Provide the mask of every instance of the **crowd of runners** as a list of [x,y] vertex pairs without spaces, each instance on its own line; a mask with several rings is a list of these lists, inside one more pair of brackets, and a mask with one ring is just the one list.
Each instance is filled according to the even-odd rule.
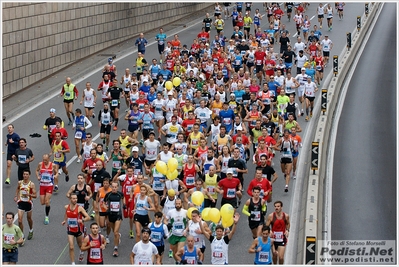
[[[164,252],[178,264],[228,264],[228,246],[235,233],[240,215],[246,217],[254,242],[246,247],[249,253],[254,253],[254,264],[282,264],[290,228],[290,216],[282,211],[283,203],[278,200],[272,203],[272,185],[278,178],[275,168],[280,167],[284,177],[284,192],[273,192],[274,199],[289,192],[291,178],[296,179],[297,161],[302,144],[300,135],[303,124],[312,119],[313,105],[333,44],[326,33],[323,37],[321,32],[324,16],[327,16],[327,29],[331,32],[334,13],[343,18],[343,2],[336,3],[334,8],[317,4],[317,10],[311,10],[309,3],[264,3],[264,10],[253,10],[251,2],[215,3],[213,17],[206,13],[201,31],[189,46],[182,44],[177,34],[170,38],[160,29],[155,38],[158,44],[159,58],[146,61],[146,46],[148,42],[141,32],[135,43],[139,52],[132,71],[128,68],[121,72],[110,57],[102,72],[102,80],[96,84],[86,83],[86,88],[77,88],[69,76],[61,90],[67,120],[61,118],[62,110],[51,108],[43,126],[48,138],[48,153],[37,156],[40,162],[33,163],[35,156],[24,138],[15,132],[13,124],[9,125],[6,139],[7,153],[6,185],[15,187],[15,201],[18,207],[18,226],[13,224],[15,213],[7,212],[4,216],[6,223],[3,227],[3,264],[18,262],[18,247],[33,238],[32,201],[37,197],[44,208],[43,223],[47,226],[50,222],[51,197],[58,191],[59,182],[72,180],[73,184],[67,192],[58,192],[67,196],[64,218],[52,218],[51,222],[62,223],[67,229],[71,264],[75,264],[75,252],[79,253],[78,261],[102,265],[106,246],[112,246],[112,256],[118,257],[122,234],[136,241],[130,256],[130,264],[161,264]],[[229,204],[235,209],[233,224],[228,227],[202,220],[202,210]],[[156,166],[158,161],[168,163],[171,158],[178,160],[177,177],[162,174]],[[69,177],[66,159],[76,154],[81,173],[76,177]],[[195,205],[190,197],[197,191],[202,192],[205,199],[201,205]],[[291,17],[296,24],[297,36],[293,38],[283,21],[290,23]],[[95,144],[91,128],[96,123],[100,127],[100,140]],[[318,25],[311,26],[306,10],[317,13]],[[233,22],[234,32],[224,33],[224,25]],[[129,233],[120,233],[122,221],[129,224]],[[23,221],[25,212],[30,232],[25,236]],[[268,19],[268,29],[260,29],[261,21]],[[249,177],[248,168],[255,168],[255,177]],[[17,173],[11,173],[14,161],[18,168]],[[210,240],[210,249],[205,250],[206,240]],[[82,107],[73,107],[77,100]],[[100,106],[100,110],[95,114],[94,109]],[[75,247],[75,238],[79,247]]]

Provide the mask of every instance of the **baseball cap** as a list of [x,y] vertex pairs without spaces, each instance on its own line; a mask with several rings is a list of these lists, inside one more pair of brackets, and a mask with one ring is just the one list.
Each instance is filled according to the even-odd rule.
[[226,175],[227,174],[233,174],[234,173],[232,168],[231,168],[227,169]]
[[236,131],[243,130],[242,127],[243,126],[239,126],[235,129],[238,130]]
[[138,93],[141,95],[145,95],[145,92],[141,91]]
[[146,227],[142,229],[141,232],[142,233],[149,233],[147,234],[151,235],[151,230],[147,227]]
[[168,97],[169,95],[173,96],[173,93],[174,92],[170,91],[168,93]]
[[132,147],[132,150],[130,151],[134,152],[138,152],[139,150],[140,149],[136,146]]
[[176,193],[174,189],[172,188],[167,191],[168,195],[169,196],[173,197],[174,195],[175,197]]
[[306,71],[306,68],[302,67],[301,70],[302,72],[303,70]]
[[231,92],[230,97],[235,97],[235,95],[236,94],[232,93]]
[[108,62],[112,62],[113,60],[111,56],[109,59],[108,57]]
[[145,78],[143,81],[144,84],[144,82],[148,82],[147,78],[146,80]]
[[241,42],[246,42],[246,40],[244,39],[242,39]]
[[54,113],[56,112],[56,109],[52,108],[51,108],[49,112]]

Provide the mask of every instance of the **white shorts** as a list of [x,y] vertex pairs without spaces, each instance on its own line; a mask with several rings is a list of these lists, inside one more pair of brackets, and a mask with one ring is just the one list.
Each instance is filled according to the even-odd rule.
[[298,87],[297,92],[298,90],[298,97],[303,97],[304,95],[304,90],[305,92],[304,88]]

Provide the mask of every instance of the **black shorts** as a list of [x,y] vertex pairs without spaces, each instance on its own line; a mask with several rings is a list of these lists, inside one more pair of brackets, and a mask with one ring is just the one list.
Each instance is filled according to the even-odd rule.
[[155,190],[153,191],[157,194],[158,194],[161,198],[163,194],[163,190]]
[[145,160],[145,163],[147,167],[149,167],[155,163],[157,161],[155,160]]
[[246,65],[249,69],[250,68],[254,66],[254,63],[252,62],[253,63],[247,62]]
[[111,130],[111,125],[107,125],[101,124],[100,131],[100,133],[104,133],[108,135],[110,134]]
[[306,100],[307,98],[310,102],[314,102],[315,97],[304,96],[306,97]]
[[92,199],[95,200],[96,200],[96,197],[98,192],[93,192],[92,195]]
[[147,227],[150,222],[149,216],[147,215],[142,215],[136,214],[135,213],[134,218],[135,223],[136,221],[140,223],[142,226],[143,227]]
[[203,254],[205,252],[206,248],[205,246],[204,246],[200,248],[200,250]]
[[12,156],[14,154],[7,153],[7,161],[13,161]]
[[317,16],[319,17],[317,18],[324,18],[324,15],[322,14]]
[[158,51],[160,55],[162,54],[165,48],[165,44],[159,45],[158,43]]
[[162,256],[165,250],[165,246],[163,245],[161,246],[156,246],[158,251],[158,254]]
[[263,71],[263,67],[264,67],[262,63],[261,65],[257,65],[255,66],[256,68],[256,73],[264,72]]
[[28,212],[32,211],[33,204],[29,202],[21,201],[19,201],[17,205],[18,206],[18,210],[22,210],[26,212]]
[[248,27],[244,27],[244,31],[247,30],[245,31],[250,32],[250,29],[252,28]]
[[149,134],[152,130],[153,132],[153,129],[143,129],[142,131],[144,141],[145,140],[149,138]]
[[284,235],[283,241],[281,242],[274,241],[274,246],[276,250],[277,250],[279,246],[286,246],[287,242],[287,239]]
[[133,133],[134,132],[138,130],[139,128],[139,124],[129,124],[128,129],[128,131]]
[[222,31],[224,30],[222,29],[216,29],[216,30],[218,34]]
[[122,220],[122,215],[118,213],[114,214],[115,213],[109,213],[108,215],[108,219],[110,223],[115,223],[117,221]]
[[73,103],[74,101],[74,99],[64,99],[63,102],[66,103]]
[[102,217],[108,216],[108,212],[99,212],[99,216],[104,216]]
[[216,198],[214,203],[209,199],[204,199],[204,205],[205,209],[207,207],[215,208],[217,203],[217,199]]
[[288,164],[292,163],[292,159],[290,158],[281,158],[280,161],[280,163],[284,164]]
[[332,18],[332,17],[326,19],[328,20],[326,21],[330,22]]
[[241,7],[237,7],[237,12],[242,12],[242,7],[240,8]]
[[117,106],[111,106],[110,104],[110,110],[113,111],[116,109],[120,109],[120,104],[119,102]]
[[268,18],[273,16],[273,14],[267,14],[267,16]]
[[87,108],[89,110],[91,110],[95,108],[93,107],[84,107]]
[[229,199],[222,198],[221,202],[221,206],[223,206],[225,204],[231,204],[234,208],[238,208],[237,198]]
[[330,52],[328,51],[323,51],[323,56],[325,57],[329,57]]
[[70,235],[75,236],[73,237],[78,237],[82,235],[83,233],[80,231],[76,232],[76,233],[68,231],[67,230],[67,234]]
[[249,224],[249,228],[252,230],[256,228],[261,225],[264,225],[264,219],[262,216],[260,221],[250,221]]

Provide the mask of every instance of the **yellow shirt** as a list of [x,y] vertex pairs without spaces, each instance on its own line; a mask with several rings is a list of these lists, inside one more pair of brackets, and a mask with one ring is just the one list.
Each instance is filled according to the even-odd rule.
[[201,135],[201,132],[198,132],[198,133],[196,136],[193,131],[192,133],[189,134],[190,140],[190,144],[191,148],[195,149],[199,147],[199,143]]
[[[217,199],[218,194],[215,189],[216,188],[218,183],[217,182],[217,176],[215,173],[212,178],[211,176],[210,178],[209,174],[206,174],[205,177],[205,181],[206,187],[209,193],[212,197],[213,199]],[[205,196],[206,199],[208,199],[208,196]]]
[[62,152],[58,152],[56,151],[63,150],[62,144],[63,143],[62,139],[57,145],[55,140],[53,146],[54,162],[64,162],[65,158],[64,153]]
[[212,119],[214,119],[217,115],[218,117],[219,113],[223,106],[223,102],[221,101],[218,102],[214,101],[213,100],[211,108],[212,112]]
[[250,17],[244,17],[243,19],[244,23],[244,27],[250,27],[252,23],[252,18]]

